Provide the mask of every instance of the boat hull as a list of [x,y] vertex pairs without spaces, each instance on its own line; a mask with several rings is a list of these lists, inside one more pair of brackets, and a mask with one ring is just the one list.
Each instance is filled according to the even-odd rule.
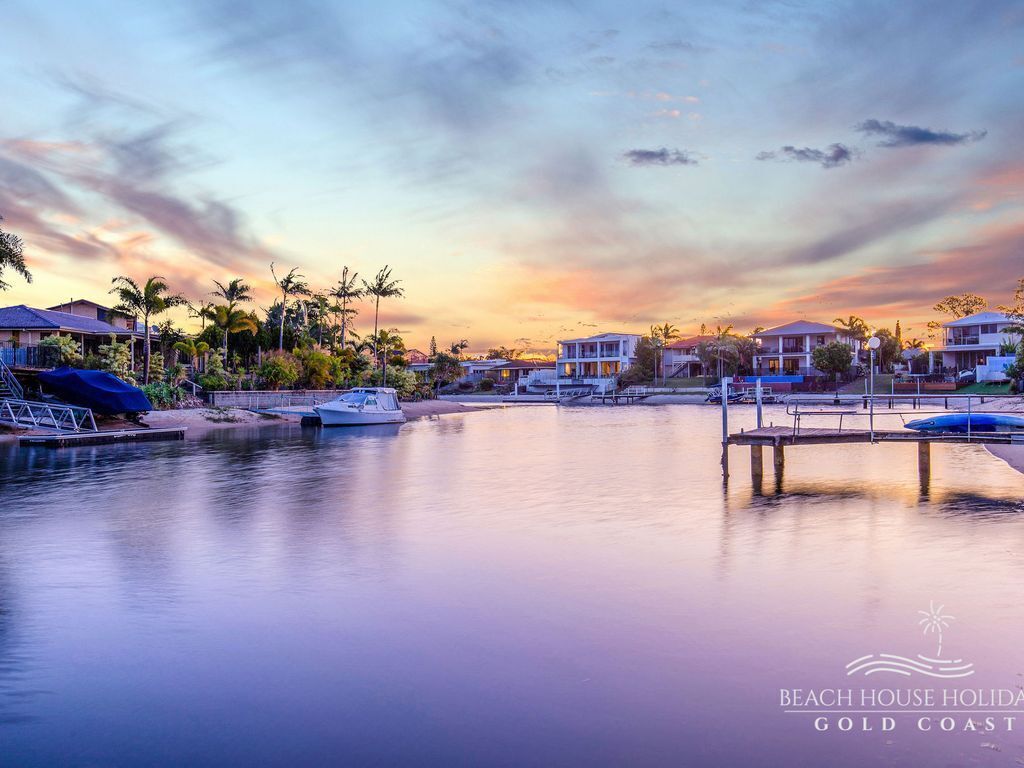
[[325,406],[321,406],[313,408],[321,420],[322,425],[326,427],[347,426],[367,426],[371,425],[404,423],[407,419],[402,411],[364,411],[354,408],[333,408]]
[[973,414],[959,413],[920,419],[906,423],[906,427],[913,430],[922,432],[962,434],[967,432],[978,433],[1024,432],[1024,417],[1002,414]]

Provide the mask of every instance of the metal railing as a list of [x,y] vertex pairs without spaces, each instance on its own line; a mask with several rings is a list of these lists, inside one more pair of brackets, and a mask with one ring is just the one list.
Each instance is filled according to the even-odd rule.
[[264,391],[211,391],[207,393],[210,405],[217,407],[233,407],[254,410],[283,407],[319,405],[343,394],[344,390],[313,390],[297,391],[281,390],[277,391],[266,390]]
[[[786,404],[786,413],[793,417],[793,435],[798,436],[802,418],[818,416],[839,416],[838,431],[842,431],[843,418],[855,416],[868,419],[868,431],[873,442],[875,435],[874,416],[899,416],[903,424],[907,415],[917,418],[929,415],[947,415],[953,413],[962,413],[967,416],[965,432],[950,433],[958,437],[965,436],[969,442],[973,436],[993,434],[976,429],[972,416],[1014,413],[998,408],[984,408],[986,402],[1016,402],[1024,405],[1024,399],[1019,395],[1000,395],[971,393],[925,394],[901,394],[877,393],[873,395],[856,395],[840,401],[840,407],[823,407],[822,400],[789,399]],[[913,406],[911,411],[897,407],[900,403]],[[942,434],[928,435],[929,439],[941,438]],[[937,407],[921,407],[922,403],[935,405]],[[862,404],[861,410],[856,407],[858,403]],[[952,409],[949,401],[954,401]],[[908,439],[914,436],[908,433]]]
[[0,358],[0,382],[11,394],[16,399],[20,399],[24,397],[23,389],[20,383],[4,361]]
[[30,401],[14,398],[5,398],[0,401],[0,421],[10,422],[18,426],[37,428],[47,428],[59,431],[82,432],[98,432],[92,409],[67,405]]

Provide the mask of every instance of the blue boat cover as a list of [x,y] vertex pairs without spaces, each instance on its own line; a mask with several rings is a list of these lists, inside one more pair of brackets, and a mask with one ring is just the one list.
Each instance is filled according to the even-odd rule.
[[968,423],[972,432],[1003,432],[1024,431],[1024,417],[1009,414],[993,413],[978,413],[969,415],[965,413],[956,413],[924,418],[908,422],[905,427],[913,430],[929,432],[962,433],[968,432]]
[[153,406],[142,390],[127,383],[114,375],[101,371],[76,369],[68,367],[63,367],[54,370],[40,373],[38,377],[48,391],[71,404],[90,408],[96,413],[111,415],[121,413],[139,413],[153,410]]

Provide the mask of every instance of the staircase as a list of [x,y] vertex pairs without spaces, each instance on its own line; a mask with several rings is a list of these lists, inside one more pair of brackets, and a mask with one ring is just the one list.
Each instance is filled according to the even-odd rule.
[[22,387],[8,366],[0,358],[0,400],[9,398],[18,399],[22,399],[24,394]]

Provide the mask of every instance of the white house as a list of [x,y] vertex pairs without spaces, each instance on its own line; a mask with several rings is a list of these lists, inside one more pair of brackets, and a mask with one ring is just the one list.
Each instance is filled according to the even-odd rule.
[[560,384],[587,384],[603,389],[636,360],[636,348],[641,336],[637,334],[606,333],[588,337],[563,340],[558,341],[556,368]]
[[814,349],[836,341],[847,344],[857,353],[860,348],[860,342],[851,336],[848,331],[828,324],[800,320],[760,331],[754,337],[757,347],[753,360],[754,373],[765,375],[820,375],[819,371],[813,367],[812,354]]
[[1010,317],[1000,312],[985,311],[942,324],[943,336],[941,345],[930,350],[930,364],[932,368],[939,364],[944,369],[957,371],[974,368],[980,364],[986,364],[987,358],[999,356],[1000,345],[1018,343],[1021,338],[1019,334],[1007,332],[1007,328],[1016,324]]

